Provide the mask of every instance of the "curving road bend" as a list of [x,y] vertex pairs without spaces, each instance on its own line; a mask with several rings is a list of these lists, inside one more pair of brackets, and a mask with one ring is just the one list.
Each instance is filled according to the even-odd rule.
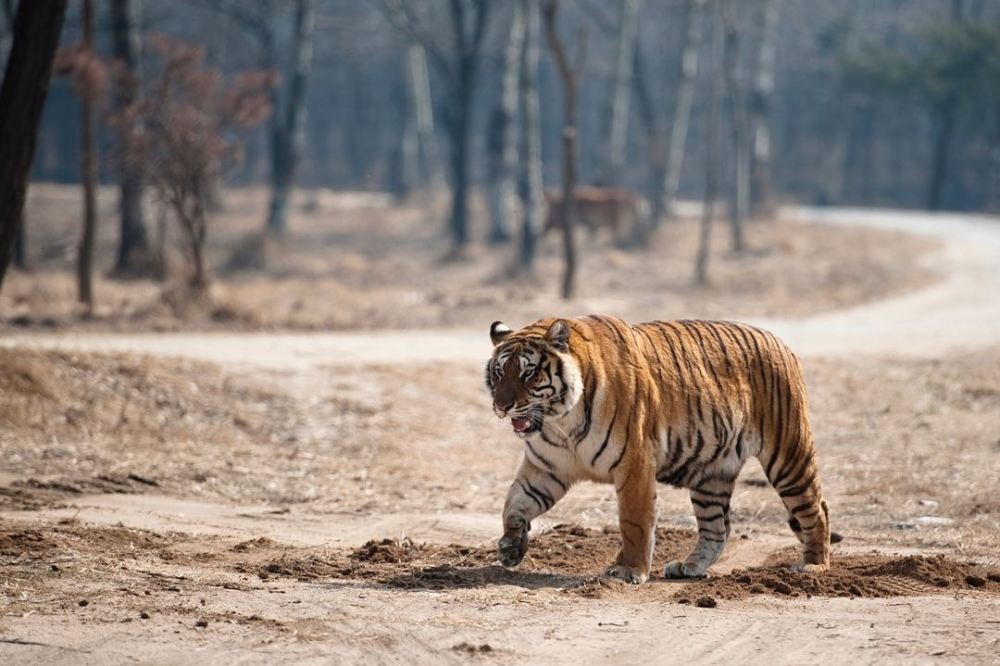
[[[924,257],[945,278],[925,289],[885,300],[802,319],[759,319],[750,321],[780,335],[800,356],[876,354],[937,358],[953,351],[967,351],[1000,344],[1000,218],[990,216],[875,209],[786,207],[781,215],[808,222],[889,229],[927,235],[944,241],[943,250]],[[166,356],[181,356],[231,365],[293,371],[321,366],[430,361],[482,362],[489,354],[489,343],[485,330],[454,329],[433,330],[312,333],[246,333],[212,332],[118,334],[114,333],[27,333],[10,335],[0,339],[2,345],[89,351],[127,351]]]

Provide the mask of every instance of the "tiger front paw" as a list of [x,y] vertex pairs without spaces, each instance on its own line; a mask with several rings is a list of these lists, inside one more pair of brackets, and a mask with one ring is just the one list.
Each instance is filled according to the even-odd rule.
[[829,563],[814,563],[798,562],[790,567],[791,570],[795,572],[817,574],[825,572],[829,570]]
[[519,531],[511,534],[505,534],[500,540],[498,544],[498,557],[499,561],[504,567],[511,568],[516,567],[523,559],[528,549],[528,539],[526,531]]
[[705,570],[693,564],[689,564],[679,560],[669,562],[665,567],[664,572],[664,577],[670,579],[689,579],[706,578]]
[[648,578],[648,572],[635,568],[619,564],[610,566],[605,572],[605,575],[620,579],[631,584],[643,584]]

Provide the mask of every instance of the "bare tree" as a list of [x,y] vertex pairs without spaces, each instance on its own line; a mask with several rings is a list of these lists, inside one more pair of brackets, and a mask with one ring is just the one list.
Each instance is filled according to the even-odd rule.
[[719,163],[719,132],[721,101],[724,83],[723,50],[723,36],[724,28],[720,4],[723,0],[714,0],[712,27],[712,61],[709,109],[706,115],[706,131],[705,188],[697,254],[696,253],[694,280],[696,285],[703,286],[708,283],[708,263],[710,252],[712,222],[714,218],[716,201],[718,193]]
[[578,81],[585,51],[585,34],[581,29],[578,34],[576,61],[572,67],[557,31],[558,0],[547,0],[543,10],[545,21],[547,39],[563,83],[564,95],[564,117],[562,133],[563,153],[563,173],[562,198],[564,205],[560,207],[560,218],[557,223],[562,229],[565,262],[561,293],[564,300],[574,297],[577,265],[574,233],[575,213],[575,192],[577,170],[576,143],[577,137],[575,124]]
[[478,74],[486,28],[493,4],[487,0],[449,0],[449,28],[451,49],[440,49],[440,41],[418,13],[423,3],[399,0],[380,0],[384,15],[397,30],[422,45],[448,85],[446,119],[451,141],[451,168],[452,202],[449,226],[452,246],[449,256],[455,258],[464,256],[470,239],[468,225],[469,156],[471,128],[472,105]]
[[745,249],[744,232],[744,222],[749,211],[750,199],[749,184],[749,148],[747,144],[747,118],[740,63],[740,34],[738,28],[737,6],[734,0],[719,0],[722,4],[721,9],[724,31],[724,60],[726,95],[733,139],[732,176],[730,184],[729,211],[730,226],[733,252],[740,253]]
[[491,224],[489,239],[492,244],[510,241],[512,222],[515,212],[516,196],[515,179],[517,168],[517,140],[518,133],[517,116],[519,95],[520,62],[525,32],[525,16],[520,1],[512,4],[511,24],[504,53],[504,65],[502,75],[500,99],[491,119],[488,135],[490,172],[488,200],[490,212]]
[[286,230],[289,200],[304,142],[305,93],[312,64],[314,21],[314,0],[296,0],[295,27],[292,48],[293,52],[290,81],[287,96],[287,103],[280,118],[271,126],[274,133],[271,176],[272,184],[271,200],[266,228],[271,235],[282,236]]
[[[147,96],[133,103],[112,121],[118,132],[134,132],[125,143],[133,150],[126,158],[145,164],[150,183],[161,201],[172,213],[181,231],[191,268],[188,285],[195,294],[202,294],[209,283],[204,258],[204,245],[208,230],[206,196],[209,185],[238,159],[241,145],[240,133],[262,122],[271,111],[268,92],[276,83],[272,70],[244,72],[228,85],[223,82],[218,71],[204,67],[204,49],[173,41],[154,34],[148,41],[160,63]],[[142,128],[140,135],[135,133],[137,126]]]
[[[121,277],[147,273],[150,267],[150,253],[147,232],[143,217],[143,176],[141,165],[128,165],[124,159],[118,159],[120,189],[119,207],[120,217],[120,235],[114,274]],[[113,49],[116,65],[128,71],[130,76],[117,78],[124,84],[117,87],[116,104],[119,111],[131,105],[141,93],[140,47],[137,12],[140,0],[111,0],[110,12]],[[126,145],[119,148],[124,155],[130,152]],[[131,136],[130,132],[122,136]]]
[[750,98],[750,120],[752,136],[752,146],[750,172],[751,209],[755,215],[766,214],[771,204],[771,153],[770,110],[774,84],[775,57],[777,36],[777,27],[781,0],[761,0],[759,15],[759,39],[754,68],[752,91]]
[[522,218],[519,255],[519,266],[522,271],[533,273],[536,253],[537,239],[541,226],[543,199],[540,112],[538,76],[540,41],[540,9],[539,0],[518,0],[525,20],[525,37],[521,57],[521,100],[523,124],[521,134],[520,182],[519,186],[522,205]]
[[20,2],[14,21],[13,38],[0,91],[0,143],[3,147],[4,155],[0,162],[0,286],[5,275],[15,241],[23,219],[23,211],[29,175],[42,113],[48,91],[50,77],[68,0],[52,0],[46,3]]
[[607,185],[619,185],[625,157],[633,73],[636,53],[640,0],[623,0],[620,5],[620,13],[618,27],[615,70],[612,93],[609,101],[605,163],[603,167],[602,182]]
[[685,0],[682,19],[684,42],[677,77],[676,95],[671,118],[669,122],[670,130],[666,140],[659,139],[656,161],[654,165],[654,189],[652,201],[650,222],[645,226],[651,231],[657,229],[664,215],[671,215],[674,202],[678,191],[681,171],[683,164],[690,117],[694,96],[694,86],[697,75],[702,37],[702,24],[701,9],[705,0]]

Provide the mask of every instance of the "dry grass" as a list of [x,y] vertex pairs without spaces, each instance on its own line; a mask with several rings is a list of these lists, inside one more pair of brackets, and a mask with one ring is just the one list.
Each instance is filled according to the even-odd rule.
[[[253,246],[246,238],[261,227],[266,195],[260,188],[228,192],[226,209],[213,222],[207,256],[216,273],[211,305],[189,303],[149,281],[119,282],[100,278],[96,285],[98,305],[94,317],[82,321],[75,302],[72,255],[78,222],[76,189],[37,184],[31,188],[28,210],[33,273],[10,275],[0,296],[0,310],[7,325],[171,330],[181,328],[263,328],[326,329],[483,325],[502,307],[512,319],[526,322],[555,311],[610,311],[632,320],[685,317],[800,316],[876,299],[926,284],[935,277],[919,259],[937,246],[934,241],[890,232],[781,222],[752,223],[748,230],[750,251],[739,257],[730,254],[723,223],[716,232],[708,288],[693,288],[691,278],[697,225],[688,219],[669,224],[647,249],[626,253],[606,243],[583,240],[578,299],[568,303],[556,299],[561,263],[558,240],[551,236],[542,245],[537,273],[533,278],[511,279],[512,249],[488,250],[478,244],[467,261],[446,263],[442,202],[389,207],[384,200],[345,194],[303,193],[290,221],[290,235],[285,241],[266,245],[267,270],[219,274],[235,251]],[[103,190],[97,265],[110,269],[115,243],[113,191]],[[474,236],[483,236],[484,218],[477,205],[473,218]]]
[[132,355],[78,354],[2,348],[0,355],[0,446],[5,463],[4,472],[16,481],[4,494],[13,505],[37,505],[39,501],[90,490],[133,491],[156,486],[181,493],[194,492],[199,485],[212,486],[212,479],[202,472],[201,457],[211,458],[223,466],[248,445],[279,446],[295,435],[296,417],[287,396],[235,377],[212,365],[179,360],[158,360]]

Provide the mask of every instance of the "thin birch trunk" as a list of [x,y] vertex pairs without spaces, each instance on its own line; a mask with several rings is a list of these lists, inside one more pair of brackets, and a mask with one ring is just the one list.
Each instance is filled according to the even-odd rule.
[[625,157],[632,83],[638,28],[639,0],[622,0],[620,7],[620,15],[613,91],[610,100],[606,159],[602,181],[608,185],[616,185],[620,184]]
[[705,286],[708,282],[708,264],[710,253],[712,221],[714,217],[718,188],[719,160],[719,125],[724,73],[722,60],[723,40],[723,29],[720,9],[717,5],[713,13],[711,86],[708,112],[706,116],[706,159],[705,188],[694,279],[697,286]]
[[725,31],[724,46],[724,64],[726,80],[726,97],[728,101],[733,141],[733,169],[729,200],[729,215],[732,247],[733,253],[741,253],[745,250],[744,223],[748,213],[750,200],[749,183],[749,152],[747,142],[747,125],[746,108],[740,68],[740,39],[735,0],[720,0],[724,3],[722,10]]
[[519,0],[525,23],[525,35],[521,60],[521,98],[523,125],[521,136],[522,154],[520,162],[520,196],[522,203],[522,218],[519,255],[520,269],[529,273],[534,271],[538,233],[541,227],[543,210],[543,188],[541,154],[540,108],[538,85],[538,78],[540,29],[539,0]]
[[663,217],[673,215],[673,206],[677,195],[684,158],[690,118],[694,95],[694,84],[697,76],[702,35],[702,21],[701,12],[705,0],[687,0],[683,17],[684,29],[684,43],[679,67],[675,101],[669,135],[661,152],[654,182],[656,188],[653,198],[650,223],[646,226],[651,230],[658,228]]
[[412,43],[408,48],[407,53],[409,80],[413,95],[417,137],[419,148],[419,156],[427,183],[434,189],[440,189],[446,186],[436,134],[426,54],[424,47],[417,43]]
[[754,70],[753,86],[750,102],[751,143],[752,147],[750,170],[751,209],[754,215],[767,214],[772,204],[771,175],[772,138],[769,124],[771,103],[774,88],[777,27],[780,11],[780,0],[761,0],[760,23],[759,28],[760,38]]
[[564,271],[561,290],[562,298],[568,300],[574,296],[577,264],[574,232],[575,220],[576,148],[575,112],[577,91],[577,73],[571,66],[557,32],[556,23],[558,8],[558,0],[547,0],[544,11],[547,39],[563,83],[564,93],[564,122],[562,132],[563,154],[563,172],[561,218],[558,223],[563,233],[564,259]]

